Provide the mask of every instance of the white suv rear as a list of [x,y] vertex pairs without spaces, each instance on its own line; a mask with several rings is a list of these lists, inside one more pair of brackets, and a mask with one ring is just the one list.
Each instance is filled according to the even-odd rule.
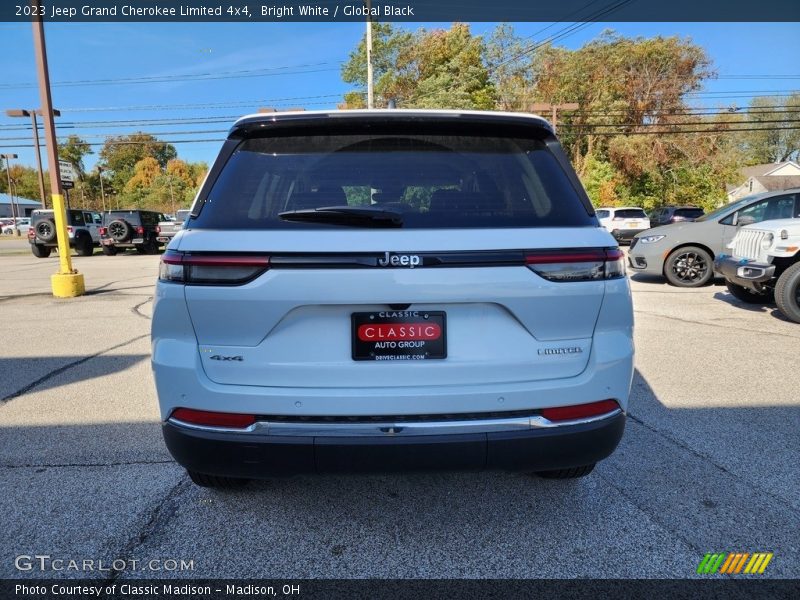
[[567,478],[583,475],[614,450],[622,435],[633,369],[632,306],[622,255],[609,233],[600,227],[590,203],[546,120],[526,114],[388,110],[286,113],[245,117],[236,122],[193,206],[192,214],[163,256],[152,325],[153,364],[167,446],[199,485],[237,485],[248,478],[308,472],[502,468]]
[[612,208],[601,207],[596,210],[596,215],[601,225],[607,229],[617,241],[625,241],[629,242],[639,233],[650,228],[650,219],[641,207],[610,207]]

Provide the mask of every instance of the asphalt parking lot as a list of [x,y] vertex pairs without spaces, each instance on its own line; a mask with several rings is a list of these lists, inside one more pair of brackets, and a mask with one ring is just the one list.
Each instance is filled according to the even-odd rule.
[[[656,279],[633,279],[636,319],[637,369],[626,433],[619,450],[585,479],[563,482],[500,473],[306,477],[258,482],[233,493],[196,488],[170,458],[162,442],[149,363],[149,322],[158,257],[133,255],[74,258],[75,266],[86,275],[87,296],[59,301],[50,296],[49,278],[58,261],[10,252],[0,256],[0,313],[4,325],[0,351],[0,500],[0,577],[80,576],[109,577],[417,577],[426,578],[637,577],[690,578],[706,552],[774,552],[766,576],[797,577],[800,573],[800,393],[800,327],[782,319],[773,307],[746,306],[733,299],[721,284],[694,290],[675,289]],[[100,572],[18,572],[14,557],[39,554],[67,560],[135,560],[140,567],[152,559],[194,561],[191,570]]]

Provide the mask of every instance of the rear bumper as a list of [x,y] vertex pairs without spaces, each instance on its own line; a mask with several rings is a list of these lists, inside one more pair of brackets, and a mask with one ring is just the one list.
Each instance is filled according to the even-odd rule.
[[178,463],[188,469],[213,475],[254,478],[311,473],[361,472],[389,472],[423,470],[488,470],[533,471],[566,468],[590,464],[608,457],[617,446],[624,431],[625,413],[617,411],[609,416],[583,423],[517,430],[425,435],[345,436],[325,433],[325,424],[313,436],[272,435],[249,432],[211,431],[168,421],[162,425],[167,448]]
[[617,241],[631,241],[637,234],[641,233],[645,229],[614,229],[610,232]]
[[753,261],[746,259],[741,259],[726,255],[721,255],[716,259],[714,264],[715,270],[719,273],[727,280],[740,286],[757,289],[757,284],[762,284],[768,282],[774,278],[776,266],[772,264]]

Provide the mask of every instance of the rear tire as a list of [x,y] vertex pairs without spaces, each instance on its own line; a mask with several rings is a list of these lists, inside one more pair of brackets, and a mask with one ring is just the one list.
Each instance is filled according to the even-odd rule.
[[248,479],[228,477],[212,475],[201,473],[187,469],[187,472],[192,482],[201,487],[224,489],[234,489],[242,487],[248,483]]
[[667,258],[664,264],[664,274],[670,284],[679,287],[695,288],[705,285],[713,278],[713,258],[705,249],[695,246],[685,246],[673,251]]
[[736,284],[726,280],[726,285],[728,290],[734,297],[743,302],[750,304],[769,304],[774,302],[774,295],[772,290],[766,290],[761,293],[751,291],[750,289]]
[[76,251],[79,256],[92,256],[94,249],[92,241],[90,237],[86,235],[82,235],[77,241],[76,246]]
[[593,464],[565,469],[561,469],[535,472],[536,475],[542,478],[549,479],[572,479],[586,476],[592,472],[596,464],[597,463],[591,463]]
[[52,249],[49,247],[39,244],[32,244],[31,249],[34,256],[38,258],[46,258],[50,256]]
[[102,247],[102,251],[104,255],[109,256],[113,256],[117,254],[117,249],[115,248],[116,247],[103,245]]
[[796,323],[800,323],[800,261],[784,271],[778,279],[775,288],[775,301],[779,310],[789,319]]
[[53,242],[56,238],[56,232],[55,221],[52,219],[43,219],[37,223],[34,229],[36,236],[45,242]]

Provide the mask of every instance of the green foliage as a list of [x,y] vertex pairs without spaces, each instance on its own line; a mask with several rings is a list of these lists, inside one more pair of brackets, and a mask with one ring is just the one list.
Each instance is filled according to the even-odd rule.
[[58,146],[58,153],[59,159],[71,163],[76,169],[80,178],[83,178],[85,170],[83,160],[85,156],[92,153],[90,145],[76,135],[72,134],[68,136],[67,140]]
[[800,152],[800,129],[789,129],[797,124],[797,113],[788,113],[781,106],[800,106],[800,92],[786,97],[758,97],[753,99],[749,106],[750,110],[758,110],[749,115],[750,120],[764,123],[753,124],[749,126],[757,130],[742,133],[742,142],[746,152],[748,164],[760,164],[796,160]]
[[168,162],[178,156],[174,146],[160,141],[152,135],[140,132],[131,134],[111,137],[105,143],[99,154],[102,163],[110,172],[110,179],[114,189],[123,190],[128,182],[134,175],[136,163],[148,157],[156,160],[161,169],[165,168]]

